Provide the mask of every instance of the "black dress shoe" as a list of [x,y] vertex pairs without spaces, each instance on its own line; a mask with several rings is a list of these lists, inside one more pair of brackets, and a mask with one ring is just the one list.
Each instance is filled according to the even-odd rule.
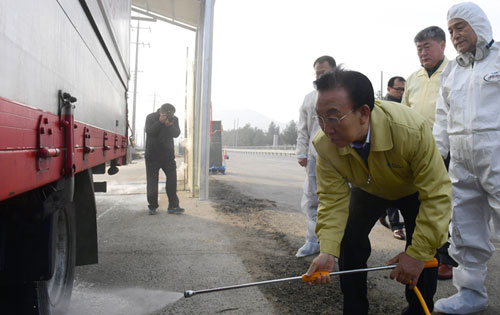
[[404,233],[402,229],[398,229],[393,231],[393,237],[400,240],[406,240],[405,234]]

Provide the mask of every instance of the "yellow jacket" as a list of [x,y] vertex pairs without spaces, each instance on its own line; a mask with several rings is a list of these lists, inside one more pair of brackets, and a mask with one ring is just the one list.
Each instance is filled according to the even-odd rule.
[[347,221],[350,196],[349,183],[371,194],[390,200],[395,200],[419,192],[420,207],[412,240],[412,245],[405,251],[413,258],[424,261],[434,258],[436,249],[446,242],[451,211],[451,182],[431,132],[422,116],[406,107],[396,103],[376,100],[370,119],[371,132],[370,139],[370,151],[367,167],[354,149],[349,146],[338,148],[320,131],[316,134],[313,143],[317,151],[317,191],[319,200],[316,232],[320,241],[320,251],[336,256],[340,255],[340,245]]
[[436,105],[438,94],[441,84],[441,75],[448,62],[446,56],[438,69],[429,77],[427,72],[424,67],[410,75],[406,81],[404,94],[401,103],[407,105],[422,115],[427,121],[432,130],[435,121]]

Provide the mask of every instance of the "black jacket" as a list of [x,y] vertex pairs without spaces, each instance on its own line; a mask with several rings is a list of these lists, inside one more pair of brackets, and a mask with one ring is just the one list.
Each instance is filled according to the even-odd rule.
[[149,160],[162,161],[174,160],[175,158],[173,138],[177,138],[180,134],[180,130],[177,116],[173,116],[173,125],[167,126],[159,121],[160,114],[159,111],[149,114],[146,119],[145,130],[147,135],[146,140],[146,149],[145,158]]
[[402,99],[399,99],[394,97],[388,93],[387,93],[385,97],[382,99],[384,100],[400,103],[401,103]]

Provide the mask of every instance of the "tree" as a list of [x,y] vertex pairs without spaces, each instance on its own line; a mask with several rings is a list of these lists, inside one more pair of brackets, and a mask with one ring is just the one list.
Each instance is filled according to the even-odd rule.
[[268,130],[266,134],[266,145],[272,145],[273,143],[273,139],[274,135],[279,135],[279,126],[278,126],[273,122],[272,121],[269,125]]
[[254,130],[248,122],[243,128],[238,129],[238,146],[249,146],[253,145],[253,138]]
[[281,142],[286,145],[294,145],[296,144],[297,136],[297,126],[294,120],[293,120],[288,123],[280,136],[280,140],[283,140],[279,142]]
[[230,146],[260,146],[271,145],[273,140],[273,136],[279,134],[279,127],[272,123],[271,123],[268,129],[267,133],[257,127],[253,127],[249,124],[247,124],[241,128],[230,130],[223,130],[222,135],[222,144]]
[[253,140],[252,142],[254,146],[264,146],[266,141],[266,138],[264,132],[256,127],[254,129]]
[[236,146],[238,141],[237,138],[237,129],[233,129],[231,130],[223,130],[222,134],[222,138],[221,140],[223,145],[234,146]]

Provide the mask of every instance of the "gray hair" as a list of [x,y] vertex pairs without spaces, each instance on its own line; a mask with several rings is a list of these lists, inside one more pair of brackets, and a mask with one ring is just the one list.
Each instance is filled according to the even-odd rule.
[[325,62],[329,62],[328,63],[331,68],[335,68],[336,66],[336,62],[334,58],[330,56],[326,55],[325,55],[318,58],[314,61],[313,67],[317,66],[315,65],[317,64],[321,64]]
[[429,39],[431,39],[439,43],[442,41],[446,41],[446,37],[445,33],[440,27],[436,26],[430,26],[418,32],[414,39],[415,44],[416,43]]

